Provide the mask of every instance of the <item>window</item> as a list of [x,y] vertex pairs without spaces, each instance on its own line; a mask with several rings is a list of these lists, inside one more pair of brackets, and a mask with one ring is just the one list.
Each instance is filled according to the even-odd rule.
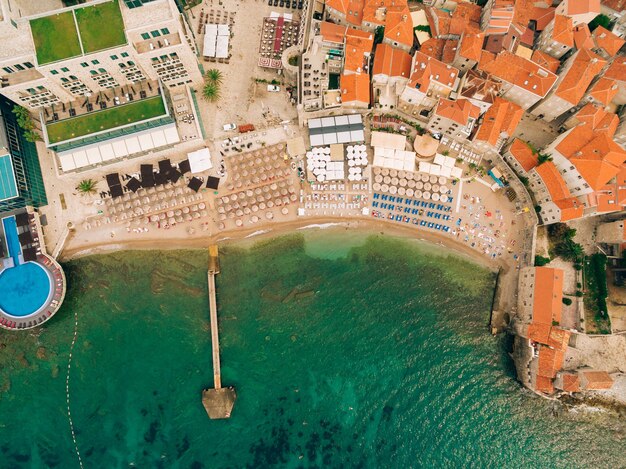
[[111,60],[118,60],[118,56],[116,55],[112,55],[110,56]]
[[94,65],[100,64],[99,63],[99,61],[97,60],[93,60],[90,62]]
[[63,72],[69,72],[69,69],[66,67],[62,67],[61,70]]
[[144,40],[150,39],[150,35],[147,33],[142,33],[141,36]]
[[76,76],[72,75],[71,75],[68,77],[72,80],[78,80],[78,78]]
[[69,79],[64,77],[61,77],[61,81],[64,83],[70,82],[69,81]]
[[153,30],[155,31],[151,31],[150,34],[151,34],[153,38],[159,37],[161,35],[159,31],[157,30]]
[[20,70],[25,70],[25,68],[20,64],[15,64],[14,66],[16,69],[22,71]]
[[34,65],[30,62],[25,62],[24,65],[27,68],[34,68]]
[[12,69],[9,67],[3,67],[3,70],[8,73],[12,73],[14,72],[13,69]]
[[163,28],[160,30],[161,34],[166,35],[170,34],[169,29],[167,28]]
[[97,72],[94,70],[90,70],[90,74],[93,75],[97,75]]
[[53,69],[54,70],[50,70],[50,72],[53,76],[54,75],[58,74],[58,71]]
[[79,64],[83,67],[87,67],[90,65],[86,62],[83,62]]
[[99,68],[98,71],[100,73],[108,73],[105,71],[107,70],[103,68]]
[[126,66],[123,62],[119,62],[121,63],[118,63],[119,67],[121,68],[125,68]]
[[121,55],[121,57],[127,57],[130,55],[126,52],[122,52]]
[[127,63],[129,66],[133,66],[136,64],[132,61],[128,61]]

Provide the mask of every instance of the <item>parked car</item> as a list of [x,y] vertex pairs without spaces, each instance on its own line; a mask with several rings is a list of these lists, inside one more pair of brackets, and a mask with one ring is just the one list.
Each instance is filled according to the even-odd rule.
[[223,130],[226,131],[231,131],[236,129],[237,127],[238,126],[234,123],[223,124]]
[[267,91],[270,92],[280,92],[280,87],[276,85],[267,84]]

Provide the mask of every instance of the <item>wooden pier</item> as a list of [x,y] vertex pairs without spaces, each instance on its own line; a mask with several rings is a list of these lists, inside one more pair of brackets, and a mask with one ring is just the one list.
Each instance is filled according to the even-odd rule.
[[216,289],[215,278],[220,271],[220,269],[217,245],[211,245],[209,249],[208,284],[208,290],[212,347],[213,370],[214,374],[214,387],[203,390],[202,397],[202,401],[210,419],[221,419],[230,417],[236,396],[236,393],[233,387],[222,388],[221,381],[221,372],[219,342],[219,335],[217,313]]

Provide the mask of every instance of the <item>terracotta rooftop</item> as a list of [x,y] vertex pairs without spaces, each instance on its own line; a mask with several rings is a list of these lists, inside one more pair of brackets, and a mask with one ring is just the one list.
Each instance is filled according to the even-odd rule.
[[462,97],[477,100],[486,103],[494,103],[497,97],[501,87],[501,82],[498,80],[491,77],[491,75],[483,71],[479,70],[469,69],[463,80],[463,84],[459,94]]
[[[532,324],[543,324],[551,326],[553,321],[560,322],[562,309],[563,283],[564,274],[561,269],[545,267],[535,267],[535,277]],[[538,166],[537,170],[546,165],[550,162]]]
[[580,392],[580,376],[576,373],[562,373],[562,390],[568,392]]
[[[540,346],[539,349],[538,370],[537,375],[545,378],[554,379],[558,371],[562,369],[564,358],[564,351],[551,348],[544,346]],[[537,389],[543,392],[552,392],[541,389]]]
[[572,196],[562,176],[556,167],[550,160],[539,165],[535,169],[541,178],[549,193],[552,201],[561,211],[561,221],[567,221],[582,217],[584,210],[584,205],[579,202],[577,198]]
[[566,8],[566,13],[570,16],[582,14],[591,13],[590,12],[598,14],[600,13],[600,0],[563,0],[567,1]]
[[364,73],[365,74],[359,74],[341,75],[340,82],[342,103],[358,102],[367,103],[369,104],[370,100],[370,84],[369,75]]
[[561,214],[561,222],[564,222],[580,218],[584,215],[584,205],[575,197],[570,197],[568,198],[554,201],[555,205],[560,208]]
[[438,60],[442,60],[444,44],[448,40],[432,37],[420,45],[419,51],[424,54]]
[[613,380],[609,374],[605,371],[581,371],[580,374],[582,375],[581,380],[583,385],[585,389],[590,390],[601,390],[610,389],[613,385]]
[[531,58],[531,60],[540,66],[552,72],[552,73],[556,73],[560,65],[560,61],[557,59],[538,49],[533,51]]
[[492,7],[491,13],[485,32],[486,35],[497,34],[505,34],[514,18],[515,11],[515,0],[495,0]]
[[626,160],[626,152],[606,134],[602,133],[596,133],[592,140],[585,144],[573,153],[566,155],[592,189],[597,190],[603,186],[618,174],[623,164]]
[[459,71],[455,68],[418,51],[414,56],[414,62],[408,86],[417,88],[425,93],[429,87],[432,80],[449,88],[453,88],[455,82],[458,77]]
[[582,49],[575,54],[572,65],[563,77],[556,89],[555,94],[566,101],[575,106],[580,102],[593,79],[599,74],[606,63],[606,61],[596,54],[587,49]]
[[556,15],[554,19],[554,28],[552,32],[552,39],[562,44],[570,47],[574,47],[573,20],[569,17],[561,15]]
[[626,165],[622,165],[622,167],[615,179],[608,183],[599,190],[588,195],[588,204],[592,207],[596,207],[597,212],[602,213],[607,213],[626,209]]
[[576,26],[573,31],[575,47],[580,50],[584,48],[591,49],[596,46],[592,38],[588,25],[583,23]]
[[365,0],[363,10],[363,21],[379,25],[385,25],[388,15],[392,12],[396,13],[401,12],[409,16],[410,22],[410,13],[408,7],[407,0]]
[[521,107],[502,98],[498,97],[492,105],[483,116],[483,121],[478,130],[474,138],[475,140],[479,140],[487,142],[493,146],[495,146],[502,135],[508,138],[513,134],[523,116],[524,112]]
[[626,9],[626,0],[602,0],[601,2],[602,6],[604,6],[614,11],[619,12],[620,12]]
[[478,119],[480,112],[480,108],[472,104],[469,100],[463,99],[459,99],[454,101],[446,99],[440,98],[435,111],[436,115],[449,119],[461,125],[465,126],[469,123],[470,119]]
[[452,14],[450,21],[449,33],[455,35],[459,36],[468,31],[475,32],[480,32],[480,23],[482,7],[474,3],[468,2],[459,2]]
[[461,37],[459,53],[460,56],[478,62],[481,56],[484,39],[485,35],[481,32],[474,33],[472,32],[466,32]]
[[372,33],[349,28],[346,32],[346,39],[344,53],[344,72],[347,71],[356,73],[360,73],[364,71],[364,66],[367,62],[367,58],[372,50],[374,39]]
[[593,31],[592,36],[597,47],[601,48],[607,52],[611,56],[617,55],[616,54],[626,42],[621,38],[605,28],[601,26],[599,26]]
[[320,23],[320,34],[326,42],[327,41],[337,43],[342,43],[344,42],[347,26],[343,26],[327,22],[325,21]]
[[326,6],[332,8],[344,14],[348,23],[359,26],[361,25],[363,16],[364,0],[326,0]]
[[527,173],[529,171],[538,165],[538,158],[529,145],[516,137],[510,147],[509,150],[512,155]]
[[[566,149],[571,139],[575,149],[577,145],[576,140],[587,140],[591,139],[594,133],[606,133],[609,137],[613,137],[619,124],[619,119],[617,115],[604,109],[603,107],[588,103],[574,116],[577,120],[590,125],[587,127],[583,126],[575,132],[578,134],[570,139],[569,135],[564,139],[567,140],[565,148]],[[576,151],[573,148],[571,151]]]
[[617,81],[626,81],[626,57],[622,56],[617,56],[605,72],[603,76],[606,78],[610,78]]
[[[529,10],[530,12],[528,19],[525,23],[522,19],[526,16],[522,13],[528,9],[523,6],[524,2],[518,1],[516,4],[516,15],[514,20],[523,24],[527,24],[532,20],[535,24],[535,31],[543,31],[553,19],[555,16],[555,8],[551,7],[543,7],[533,6]],[[528,3],[534,3],[534,0],[530,0]]]
[[592,86],[589,92],[592,97],[599,102],[606,106],[610,103],[617,94],[619,90],[617,83],[613,79],[602,77]]
[[387,44],[382,43],[377,46],[373,67],[373,75],[383,74],[392,77],[404,77],[408,79],[410,75],[412,58],[409,54],[402,50],[394,48]]
[[414,36],[413,31],[413,24],[408,7],[403,11],[388,11],[386,15],[384,35],[385,38],[391,41],[411,47],[413,43]]
[[488,52],[483,51],[479,65],[479,68],[507,82],[517,85],[517,86],[538,96],[545,97],[558,78],[555,74],[543,68],[531,61],[513,54],[507,51],[503,51],[496,56]]

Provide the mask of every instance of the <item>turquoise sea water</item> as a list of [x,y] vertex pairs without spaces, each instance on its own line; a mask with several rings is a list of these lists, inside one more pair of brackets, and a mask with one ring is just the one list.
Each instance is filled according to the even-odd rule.
[[[206,292],[206,251],[124,252],[78,260],[66,265],[70,288],[63,310],[35,334],[0,333],[0,468],[79,467],[68,421],[66,398],[67,364],[77,316],[78,323],[69,383],[72,420],[84,468],[376,467],[387,468],[430,467],[625,467],[625,424],[607,415],[555,414],[553,404],[523,391],[515,380],[504,339],[490,336],[486,327],[494,280],[494,275],[456,256],[447,256],[433,246],[360,233],[320,232],[222,248],[218,293],[223,384],[236,386],[239,395],[230,421],[209,421],[200,401],[201,389],[212,384],[211,353]],[[313,290],[313,296],[291,294]]]

